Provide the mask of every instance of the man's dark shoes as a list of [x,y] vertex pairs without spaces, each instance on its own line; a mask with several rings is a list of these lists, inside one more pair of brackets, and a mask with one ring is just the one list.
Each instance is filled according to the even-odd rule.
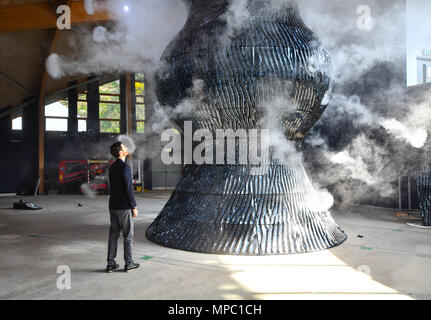
[[128,272],[135,269],[137,269],[141,266],[139,264],[132,262],[134,263],[128,264],[130,265],[125,265],[124,270],[124,272]]
[[121,265],[117,264],[113,266],[109,266],[109,264],[106,269],[107,274],[108,273],[112,273],[115,269],[116,270],[120,268],[120,266]]

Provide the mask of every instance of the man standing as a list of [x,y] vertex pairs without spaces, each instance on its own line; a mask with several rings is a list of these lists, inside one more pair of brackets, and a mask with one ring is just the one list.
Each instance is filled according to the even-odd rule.
[[109,206],[110,214],[110,223],[108,250],[108,262],[106,270],[109,273],[121,267],[115,261],[117,253],[117,248],[118,238],[122,232],[124,241],[124,258],[125,264],[124,271],[127,272],[139,268],[139,264],[134,263],[132,256],[132,246],[134,230],[134,220],[138,215],[138,211],[136,207],[136,202],[133,189],[131,168],[125,161],[128,154],[128,149],[120,141],[111,146],[111,154],[118,159],[111,166],[109,170],[110,192]]

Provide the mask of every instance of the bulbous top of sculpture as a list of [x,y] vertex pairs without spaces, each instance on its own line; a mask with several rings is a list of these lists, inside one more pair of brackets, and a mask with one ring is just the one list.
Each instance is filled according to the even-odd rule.
[[228,7],[232,11],[236,11],[240,14],[244,14],[244,12],[240,12],[247,10],[249,15],[253,17],[265,16],[266,17],[273,15],[284,16],[299,15],[299,0],[222,0],[184,0],[189,6],[191,11],[191,15],[196,13],[203,12],[210,10],[217,11],[227,11]]
[[[233,0],[190,0],[191,8],[187,22],[166,50],[162,59],[161,68],[157,74],[157,96],[162,105],[175,108],[185,101],[197,100],[198,106],[188,115],[181,114],[181,119],[191,119],[197,128],[222,129],[246,129],[263,127],[262,105],[273,104],[271,99],[278,96],[284,103],[280,113],[276,118],[281,120],[287,139],[298,141],[302,141],[305,135],[319,118],[329,102],[327,93],[330,86],[330,72],[331,58],[312,31],[305,25],[298,12],[297,2],[274,0],[248,0],[246,9],[229,7]],[[196,94],[194,80],[199,80],[202,85]],[[270,3],[275,3],[284,8],[272,7]],[[242,16],[236,20],[236,14]],[[233,16],[228,15],[234,10]]]
[[[267,4],[271,6],[275,6],[292,7],[299,8],[299,0],[244,0],[247,1],[249,5],[250,4]],[[235,1],[241,1],[239,0],[184,0],[187,4],[192,5],[197,5],[210,6],[220,4],[230,4]]]

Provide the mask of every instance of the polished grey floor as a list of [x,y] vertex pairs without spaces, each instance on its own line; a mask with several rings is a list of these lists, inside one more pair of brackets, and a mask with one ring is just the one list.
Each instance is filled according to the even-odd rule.
[[[286,256],[250,257],[211,255],[193,253],[169,249],[150,242],[145,236],[145,231],[169,198],[169,192],[160,191],[138,194],[137,198],[140,214],[135,223],[135,260],[141,264],[142,268],[131,273],[117,272],[105,274],[109,214],[107,210],[107,195],[90,199],[77,195],[52,195],[38,197],[35,202],[44,208],[39,211],[19,211],[10,209],[13,202],[19,200],[17,196],[0,197],[0,299],[272,299],[431,299],[431,230],[422,230],[407,226],[406,221],[393,217],[392,210],[372,207],[356,206],[342,212],[334,212],[333,216],[350,237],[343,245],[329,250],[312,253]],[[63,270],[70,270],[70,290],[67,286],[67,274]],[[121,244],[118,262],[123,266]],[[32,202],[32,197],[23,198]]]

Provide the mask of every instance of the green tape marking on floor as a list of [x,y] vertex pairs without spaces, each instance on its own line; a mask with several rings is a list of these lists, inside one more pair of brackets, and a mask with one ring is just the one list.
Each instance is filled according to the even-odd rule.
[[149,256],[145,256],[140,258],[142,260],[148,261],[154,258],[154,257]]
[[361,246],[361,249],[364,250],[370,251],[374,248],[368,247],[367,247]]
[[404,232],[404,230],[400,229],[394,229],[394,231],[399,232]]

